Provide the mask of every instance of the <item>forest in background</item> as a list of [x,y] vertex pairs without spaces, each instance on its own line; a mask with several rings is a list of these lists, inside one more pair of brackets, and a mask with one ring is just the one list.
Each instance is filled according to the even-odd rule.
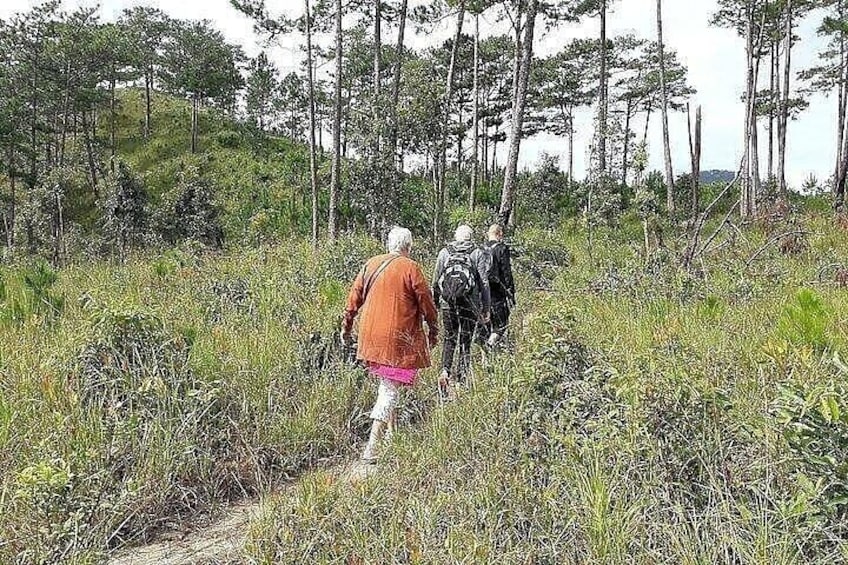
[[[286,34],[302,38],[305,57],[300,70],[283,76],[265,51],[250,59],[207,21],[181,21],[146,6],[127,10],[116,22],[101,21],[94,7],[67,12],[54,0],[0,23],[3,63],[0,73],[0,200],[4,249],[19,253],[44,255],[59,263],[71,248],[100,254],[189,239],[215,246],[277,235],[310,233],[314,241],[335,237],[341,229],[363,228],[375,234],[398,222],[440,240],[448,224],[463,218],[531,223],[581,215],[588,226],[611,221],[628,210],[640,210],[663,222],[696,224],[712,194],[702,195],[700,119],[686,69],[662,39],[662,4],[657,2],[657,35],[606,37],[606,15],[615,5],[604,0],[435,1],[410,7],[409,2],[305,2],[298,14],[272,13],[262,1],[232,1],[234,7],[254,18],[258,32],[271,42]],[[820,194],[829,188],[835,208],[842,210],[847,160],[845,10],[842,1],[720,0],[710,24],[733,28],[744,38],[748,64],[743,156],[720,205],[738,207],[741,218],[754,217],[788,195],[785,167],[791,120],[806,108],[806,95],[814,91],[835,94],[839,107],[834,143],[839,148],[831,180],[810,179],[795,191]],[[569,145],[565,165],[544,154],[532,172],[518,170],[520,141],[541,131],[560,136]],[[818,67],[793,69],[792,52],[803,39],[795,33],[806,17],[821,21],[819,32],[831,39]],[[533,43],[543,34],[591,20],[601,21],[599,38],[573,40],[549,57],[536,56]],[[685,172],[672,170],[667,122],[670,110],[690,112],[689,146],[692,166]],[[413,51],[404,43],[408,26],[423,32],[451,21],[452,37],[440,45]],[[575,111],[588,108],[595,112],[594,131],[589,148],[574,148]],[[481,14],[509,23],[510,34],[481,37]],[[652,119],[664,122],[664,148],[648,148],[646,133]],[[591,168],[582,180],[574,176],[573,152],[586,150],[591,156]],[[218,157],[235,156],[251,166],[230,172],[213,164]],[[648,149],[664,152],[664,171],[646,171]]]

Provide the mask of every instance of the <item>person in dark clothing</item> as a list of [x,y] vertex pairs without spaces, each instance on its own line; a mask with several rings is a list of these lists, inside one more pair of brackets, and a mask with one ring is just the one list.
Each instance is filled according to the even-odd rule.
[[499,343],[507,331],[511,310],[516,303],[515,287],[511,264],[511,252],[509,246],[503,241],[504,237],[502,227],[496,224],[491,226],[488,231],[488,240],[485,245],[490,259],[488,274],[491,300],[491,320],[487,327],[488,335],[487,343],[491,348]]
[[[467,374],[470,364],[471,343],[478,323],[489,323],[491,303],[488,280],[488,254],[472,243],[473,231],[469,226],[463,225],[456,230],[455,241],[440,251],[437,261],[433,285],[435,302],[440,307],[444,328],[443,369],[438,382],[442,396],[451,396],[451,381],[456,379],[463,380]],[[453,367],[457,347],[459,351],[458,369],[454,372]]]

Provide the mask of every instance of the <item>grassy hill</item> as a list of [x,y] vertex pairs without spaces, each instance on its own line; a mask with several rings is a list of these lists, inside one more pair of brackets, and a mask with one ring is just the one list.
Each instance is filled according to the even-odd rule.
[[[213,180],[217,202],[222,210],[223,227],[228,240],[248,242],[309,232],[309,210],[308,149],[288,139],[262,135],[224,117],[212,108],[200,113],[200,137],[197,155],[190,154],[190,106],[187,101],[164,95],[156,94],[153,104],[153,132],[149,141],[143,138],[144,99],[142,90],[128,89],[120,92],[117,129],[118,155],[143,175],[155,204],[177,184],[181,173],[193,168],[200,176]],[[99,135],[108,140],[108,119],[102,116]]]

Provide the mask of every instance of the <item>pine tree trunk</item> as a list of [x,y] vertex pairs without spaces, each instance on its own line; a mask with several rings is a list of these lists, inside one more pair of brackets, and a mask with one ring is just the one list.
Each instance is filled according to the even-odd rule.
[[336,0],[336,12],[335,23],[336,27],[335,50],[335,72],[333,134],[333,155],[329,201],[328,226],[328,235],[330,239],[335,239],[337,235],[337,202],[341,187],[341,161],[342,157],[341,146],[341,128],[343,108],[342,100],[343,46],[343,11],[342,0]]
[[373,74],[373,105],[372,109],[373,115],[372,135],[374,136],[373,143],[373,157],[376,163],[379,161],[380,150],[381,114],[381,106],[380,102],[381,94],[381,74],[382,70],[381,59],[382,44],[381,37],[381,21],[382,0],[374,0],[374,51]]
[[667,208],[669,216],[673,214],[675,206],[674,197],[674,178],[672,164],[669,134],[668,111],[668,92],[665,74],[665,66],[663,36],[662,0],[656,0],[657,22],[657,36],[659,55],[661,96],[663,131],[663,141],[666,183],[667,189]]
[[777,50],[776,43],[773,41],[770,49],[770,99],[768,121],[768,176],[769,180],[774,179],[774,148],[775,134],[774,130],[775,120],[775,103],[777,100],[776,81],[777,71]]
[[522,45],[523,17],[526,10],[526,0],[518,0],[516,17],[513,23],[514,43],[513,77],[513,84],[512,91],[513,101],[517,98],[518,94],[521,63]]
[[[754,98],[752,102],[751,119],[751,140],[750,144],[751,158],[751,175],[753,180],[751,193],[749,203],[752,214],[756,216],[760,197],[762,192],[762,187],[760,170],[759,149],[759,137],[758,116],[756,112],[756,100],[757,86],[759,82],[759,75],[761,60],[761,55],[758,48],[755,58],[753,81],[753,87],[752,91]],[[761,45],[762,34],[761,32],[757,45]]]
[[90,129],[89,127],[87,118],[88,112],[84,110],[81,115],[82,119],[82,126],[84,137],[84,142],[88,161],[91,184],[93,188],[95,195],[97,195],[97,170],[95,162],[94,152]]
[[[408,0],[402,0],[399,16],[399,28],[396,49],[396,58],[393,81],[392,94],[392,109],[390,135],[390,145],[392,162],[393,168],[399,160],[398,149],[398,139],[399,131],[398,116],[400,91],[404,58],[403,55],[404,50],[408,8]],[[395,178],[396,190],[399,179]]]
[[[848,155],[848,137],[845,130],[848,125],[846,117],[848,113],[848,55],[843,34],[840,34],[839,106],[838,110],[839,120],[839,129],[837,137],[837,145],[835,171],[833,190],[833,205],[836,212],[841,212],[844,206],[845,198],[846,165],[845,160]],[[845,16],[844,1],[840,0],[838,7],[839,19],[843,20]]]
[[151,134],[152,120],[152,96],[151,89],[152,91],[153,70],[150,66],[145,73],[145,114],[144,135],[145,139],[149,139]]
[[509,154],[504,177],[504,182],[499,217],[502,226],[510,225],[514,210],[515,188],[517,178],[519,153],[523,130],[524,114],[528,90],[529,78],[533,57],[533,47],[536,19],[538,8],[538,0],[529,0],[525,25],[518,90],[513,106]]
[[438,240],[442,227],[442,218],[446,189],[446,160],[450,111],[450,106],[453,95],[454,77],[457,63],[458,51],[465,15],[465,0],[460,0],[458,8],[456,25],[447,77],[443,102],[445,107],[442,117],[442,133],[439,148],[439,155],[437,164],[438,176],[435,198],[436,205],[433,221],[433,233],[434,241]]
[[310,181],[312,196],[312,238],[313,246],[317,247],[319,232],[318,226],[319,218],[318,212],[319,200],[317,174],[316,149],[316,116],[315,93],[313,73],[312,24],[309,0],[304,0],[305,18],[307,61],[308,104],[309,108],[309,140],[310,162]]
[[195,154],[197,150],[197,142],[196,138],[197,124],[197,103],[196,96],[192,94],[191,103],[191,121],[190,144],[190,149],[192,154]]
[[479,117],[480,107],[479,100],[480,96],[479,89],[479,40],[480,36],[479,25],[479,14],[475,14],[475,29],[473,63],[473,129],[472,158],[472,165],[469,196],[469,208],[473,213],[476,203],[476,193],[478,180],[479,162]]
[[7,156],[10,187],[10,196],[8,216],[7,243],[10,249],[14,247],[15,241],[16,209],[16,183],[15,156],[14,149],[10,142],[7,152]]
[[600,15],[601,28],[600,35],[600,79],[599,102],[599,136],[598,158],[600,178],[603,179],[606,175],[607,158],[606,157],[608,100],[607,91],[608,87],[607,66],[607,0],[601,0]]
[[626,102],[624,139],[623,146],[623,154],[622,165],[621,182],[623,186],[627,186],[628,166],[628,162],[630,143],[630,132],[633,106],[632,99],[628,98]]
[[841,149],[845,132],[846,114],[846,108],[845,103],[846,99],[845,78],[845,63],[844,40],[840,39],[840,73],[838,81],[838,112],[836,154],[834,169],[834,192],[838,188],[837,181],[841,176]]
[[66,76],[68,77],[65,86],[62,109],[62,128],[59,152],[59,165],[64,167],[67,137],[67,132],[69,125],[70,95],[70,81],[70,63],[67,63],[65,69]]
[[573,108],[570,108],[568,113],[569,117],[569,130],[568,153],[568,176],[569,190],[574,181],[574,138],[575,134],[574,121]]
[[116,76],[115,78],[116,71],[113,64],[111,71],[110,86],[110,169],[113,176],[115,172],[116,148]]
[[787,143],[787,135],[789,111],[790,84],[791,78],[791,63],[793,16],[792,0],[787,0],[786,7],[785,53],[782,101],[780,107],[780,123],[778,145],[778,181],[780,194],[785,197],[787,191],[787,187],[785,171]]
[[749,7],[746,20],[746,104],[744,138],[744,161],[745,179],[742,185],[740,200],[740,217],[745,218],[750,216],[752,211],[751,206],[751,130],[754,108],[754,88],[753,35],[753,15]]

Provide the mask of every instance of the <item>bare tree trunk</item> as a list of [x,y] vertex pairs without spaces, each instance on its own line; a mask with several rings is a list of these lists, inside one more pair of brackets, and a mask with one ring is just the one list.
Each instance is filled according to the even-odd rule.
[[333,134],[333,158],[331,172],[331,179],[329,199],[328,228],[329,239],[335,239],[338,231],[337,220],[337,203],[341,185],[341,161],[342,157],[341,144],[341,126],[343,109],[342,100],[343,44],[343,9],[342,0],[336,0],[336,16],[335,21],[336,27],[335,50],[335,72]]
[[657,22],[657,37],[659,54],[660,76],[663,134],[663,140],[666,184],[667,188],[667,206],[669,217],[673,214],[675,206],[674,197],[674,177],[673,172],[670,146],[668,116],[668,91],[666,82],[663,37],[662,4],[662,0],[656,0]]
[[476,203],[476,192],[478,180],[479,162],[479,117],[480,107],[479,100],[480,96],[479,89],[479,40],[480,36],[479,23],[479,13],[475,15],[475,28],[473,70],[473,133],[472,156],[472,165],[469,198],[469,210],[474,211]]
[[600,13],[600,60],[599,118],[599,140],[598,157],[601,179],[605,178],[606,172],[607,117],[608,109],[608,100],[607,53],[607,0],[601,0]]
[[510,225],[514,210],[515,190],[518,168],[518,161],[521,141],[523,133],[524,114],[528,90],[529,77],[533,58],[533,47],[536,19],[538,8],[538,0],[529,0],[527,10],[523,42],[518,91],[513,105],[512,120],[510,135],[510,148],[504,176],[504,182],[499,217],[502,226]]
[[642,143],[647,146],[649,131],[650,121],[653,107],[651,102],[649,100],[649,104],[647,109],[644,130],[643,134]]
[[791,71],[792,32],[793,26],[793,5],[792,0],[787,0],[786,7],[785,54],[783,84],[783,91],[779,117],[780,121],[778,145],[778,177],[779,191],[782,196],[785,196],[787,192],[787,186],[785,172],[787,141]]
[[700,171],[702,140],[702,114],[700,105],[696,110],[694,140],[691,124],[689,106],[687,103],[687,118],[689,138],[691,165],[691,190],[692,216],[693,222],[697,220],[700,206]]
[[312,24],[309,0],[304,0],[307,59],[307,72],[309,119],[310,179],[312,194],[312,238],[313,246],[317,247],[319,234],[318,224],[319,220],[318,216],[319,198],[316,156],[316,119],[315,90],[313,72],[312,29]]
[[433,221],[433,231],[434,241],[438,239],[442,225],[442,218],[446,188],[446,159],[451,100],[453,95],[454,77],[457,63],[458,51],[465,14],[465,0],[460,0],[458,8],[456,25],[446,83],[444,101],[444,112],[442,118],[442,134],[439,149],[439,154],[437,166],[438,170],[438,179],[436,185],[436,203]]

